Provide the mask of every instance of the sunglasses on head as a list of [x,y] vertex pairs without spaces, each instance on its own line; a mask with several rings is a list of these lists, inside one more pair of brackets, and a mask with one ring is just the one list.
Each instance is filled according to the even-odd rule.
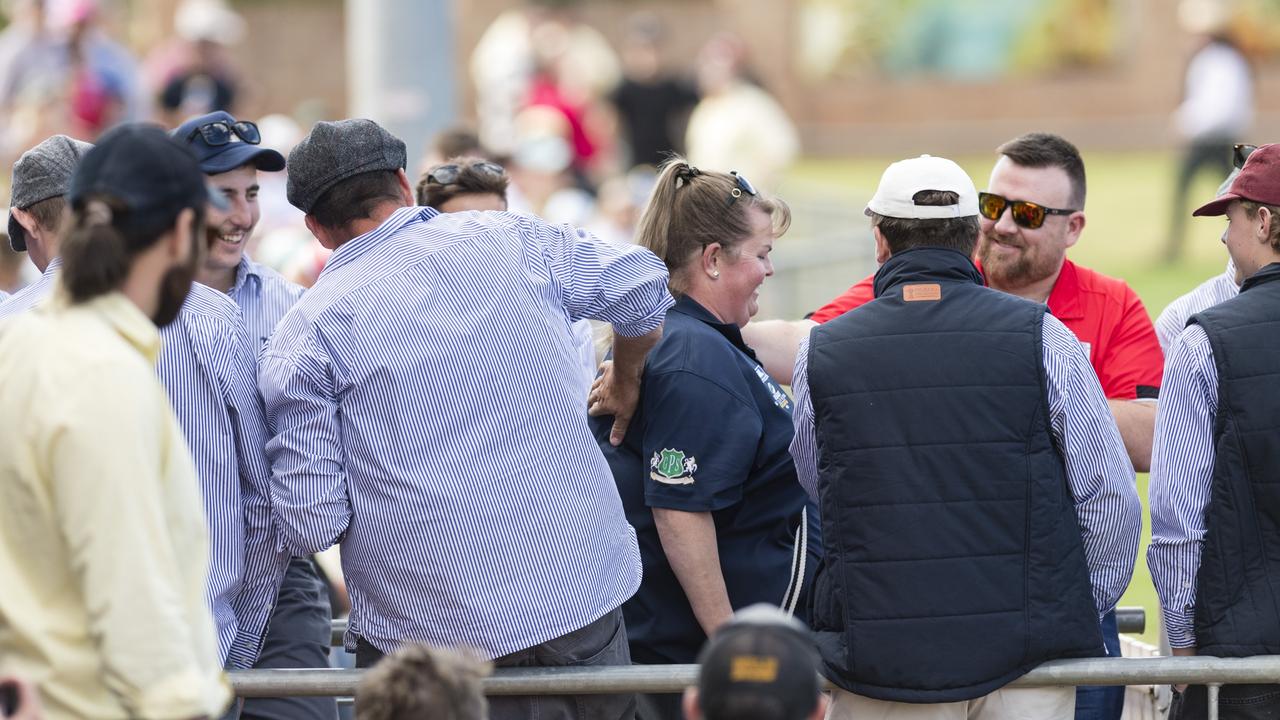
[[1258,145],[1246,144],[1234,144],[1232,156],[1234,169],[1242,169],[1249,156],[1257,149]]
[[199,133],[207,145],[215,147],[230,144],[233,135],[248,144],[256,145],[261,142],[260,132],[256,124],[250,121],[238,121],[230,124],[224,121],[216,121],[199,126],[188,135],[187,140],[194,138]]
[[1019,226],[1028,229],[1036,229],[1042,227],[1047,215],[1071,215],[1076,210],[1051,208],[1027,201],[1016,200],[1012,201],[1007,199],[1002,196],[981,191],[978,196],[978,205],[980,214],[989,220],[998,221],[1007,207],[1010,209],[1013,221]]
[[729,174],[736,180],[736,186],[730,192],[730,196],[727,205],[731,205],[745,193],[753,197],[757,195],[757,192],[753,185],[742,175],[736,171],[731,171]]
[[496,164],[486,161],[482,161],[470,165],[448,164],[435,167],[428,173],[427,182],[432,184],[447,185],[456,183],[462,172],[468,168],[481,173],[496,176],[502,176],[505,172],[504,168]]

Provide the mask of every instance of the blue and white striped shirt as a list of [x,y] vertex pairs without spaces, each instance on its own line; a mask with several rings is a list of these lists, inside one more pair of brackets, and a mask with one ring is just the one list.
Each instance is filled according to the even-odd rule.
[[1218,375],[1208,336],[1200,325],[1190,325],[1178,336],[1167,355],[1154,437],[1149,490],[1152,535],[1147,554],[1148,565],[1160,600],[1170,645],[1175,648],[1195,647],[1194,623],[1197,575],[1206,528],[1205,515],[1211,498],[1213,469],[1217,458],[1213,433],[1218,407]]
[[1193,290],[1170,303],[1161,313],[1155,323],[1155,328],[1164,356],[1169,357],[1174,342],[1186,327],[1190,317],[1201,311],[1221,303],[1238,295],[1240,288],[1236,281],[1236,270],[1233,262],[1229,260],[1225,272],[1207,280]]
[[[1112,610],[1130,582],[1139,543],[1142,507],[1136,491],[1135,474],[1104,394],[1088,358],[1075,335],[1055,317],[1046,313],[1043,322],[1043,355],[1052,435],[1064,458],[1068,483],[1073,495],[1096,606],[1100,617]],[[796,430],[791,449],[800,482],[816,501],[818,484],[817,453],[813,407],[807,380],[808,338],[803,339],[798,352],[792,386],[795,403],[794,419]]]
[[[235,304],[223,294],[195,282],[176,321],[161,330],[162,347],[156,366],[191,452],[200,481],[210,537],[210,571],[207,593],[218,633],[220,657],[227,666],[250,668],[257,656],[288,557],[278,555],[270,503],[269,472],[264,449],[267,435],[261,404],[256,392],[254,359]],[[0,318],[30,310],[54,291],[60,259],[54,258],[41,278],[0,305]]]
[[210,583],[221,648],[226,648],[226,662],[233,667],[251,668],[257,658],[289,556],[279,553],[270,502],[270,468],[265,455],[266,423],[256,385],[256,366],[253,343],[246,333],[238,308],[226,295],[195,283],[176,321],[161,330],[163,345],[156,367],[190,447],[202,485],[210,524],[212,556]]
[[569,325],[585,317],[610,322],[621,336],[639,336],[659,327],[671,302],[665,265],[647,250],[597,241],[566,226],[552,226],[534,217],[495,212],[439,214],[428,208],[400,208],[376,229],[336,249],[316,283],[280,323],[261,362],[260,385],[274,437],[268,445],[277,518],[285,542],[295,554],[314,553],[339,541],[352,607],[346,645],[352,650],[359,636],[385,653],[409,639],[443,646],[468,645],[497,657],[565,635],[601,617],[636,592],[640,578],[639,552],[608,467],[588,428],[581,369]]
[[53,257],[39,278],[6,298],[0,302],[0,319],[5,318],[25,312],[33,308],[51,294],[55,285],[58,270],[61,266],[61,257]]
[[303,294],[305,288],[289,281],[272,269],[254,262],[244,253],[236,270],[236,277],[233,285],[227,293],[240,309],[252,346],[255,359],[261,354],[278,323]]

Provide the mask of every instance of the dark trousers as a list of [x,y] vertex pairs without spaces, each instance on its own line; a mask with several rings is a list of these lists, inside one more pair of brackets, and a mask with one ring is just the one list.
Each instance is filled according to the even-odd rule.
[[[327,668],[331,636],[331,615],[328,591],[310,558],[294,558],[288,566],[270,622],[262,652],[254,668]],[[336,698],[310,697],[245,699],[241,720],[337,720]]]
[[[1171,264],[1179,259],[1185,243],[1186,221],[1192,209],[1186,206],[1190,187],[1196,175],[1207,168],[1213,171],[1216,182],[1222,182],[1232,170],[1232,139],[1197,139],[1186,149],[1178,168],[1173,200],[1170,233],[1164,259]],[[1206,203],[1210,198],[1202,198]]]
[[[493,660],[495,667],[546,667],[630,665],[630,657],[621,610],[615,609],[596,621],[553,640]],[[512,720],[530,718],[545,720],[633,720],[635,713],[635,695],[540,696],[494,696],[489,698],[489,720]],[[362,638],[357,641],[357,667],[368,668],[383,659],[383,653]]]
[[[1077,690],[1075,716],[1076,720],[1119,720],[1123,711],[1125,691],[1124,686],[1079,686]],[[1108,657],[1121,657],[1121,650],[1116,616],[1114,610],[1101,619],[1101,628],[1104,644]]]
[[[1280,685],[1238,685],[1221,687],[1219,697],[1219,720],[1280,720]],[[1200,720],[1208,717],[1207,690],[1206,686],[1190,686],[1183,692],[1174,694],[1169,716],[1169,720]]]

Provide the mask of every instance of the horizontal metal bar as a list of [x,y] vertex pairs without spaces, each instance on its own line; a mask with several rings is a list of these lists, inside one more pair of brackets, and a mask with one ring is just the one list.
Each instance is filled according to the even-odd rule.
[[[1248,658],[1175,657],[1143,658],[1103,658],[1050,661],[1012,682],[1010,686],[1025,687],[1094,685],[1154,685],[1184,683],[1259,684],[1280,683],[1280,656],[1260,656]],[[484,682],[487,695],[654,693],[679,692],[696,681],[697,665],[653,665],[641,666],[542,668],[499,668]],[[236,694],[243,697],[319,696],[353,696],[363,670],[312,669],[308,670],[242,670],[229,673]]]
[[[1146,616],[1144,607],[1120,607],[1116,609],[1117,625],[1120,633],[1131,634],[1140,634],[1145,632]],[[331,631],[332,635],[331,640],[332,645],[336,647],[343,645],[343,637],[347,628],[347,620],[343,619],[332,620]]]

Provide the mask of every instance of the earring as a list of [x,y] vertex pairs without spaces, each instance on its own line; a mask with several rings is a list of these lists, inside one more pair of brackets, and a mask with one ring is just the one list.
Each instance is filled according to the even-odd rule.
[[714,278],[719,278],[720,276],[720,272],[715,270],[712,274],[713,279]]

